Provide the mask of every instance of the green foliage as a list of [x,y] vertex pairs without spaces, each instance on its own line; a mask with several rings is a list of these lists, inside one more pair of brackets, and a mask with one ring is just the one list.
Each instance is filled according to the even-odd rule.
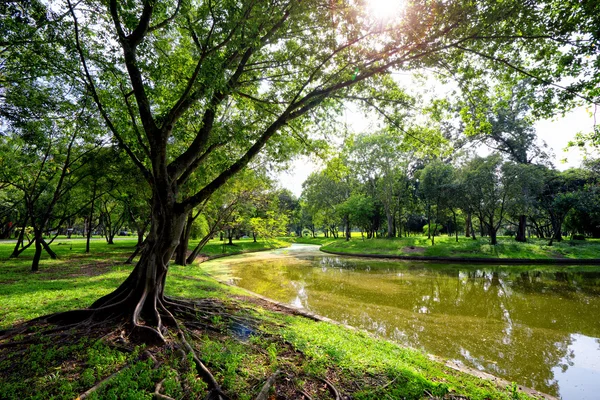
[[435,223],[437,224],[433,224],[431,227],[428,225],[424,225],[423,228],[423,234],[428,236],[433,235],[440,235],[440,233],[443,228],[444,227],[440,224]]
[[209,233],[209,225],[206,216],[201,214],[193,223],[192,228],[190,235],[191,239],[198,239],[203,237]]
[[597,258],[600,250],[600,242],[596,240],[588,240],[580,245],[574,245],[567,241],[549,246],[546,239],[529,239],[527,243],[519,243],[508,237],[499,237],[497,246],[490,245],[488,238],[479,238],[475,240],[461,236],[457,243],[453,237],[442,236],[436,237],[436,246],[432,246],[426,236],[410,236],[412,237],[396,238],[392,240],[382,239],[372,239],[366,240],[352,239],[349,243],[340,240],[325,242],[323,249],[333,251],[345,253],[377,254],[396,255],[454,257],[495,258],[551,259],[559,257],[563,258],[584,259]]

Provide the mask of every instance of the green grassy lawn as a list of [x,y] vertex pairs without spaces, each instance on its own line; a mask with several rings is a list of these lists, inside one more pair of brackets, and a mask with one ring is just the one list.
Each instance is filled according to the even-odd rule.
[[[43,315],[75,308],[88,306],[96,299],[114,290],[124,279],[133,267],[123,263],[134,250],[136,238],[116,238],[114,245],[108,245],[104,239],[93,240],[90,245],[91,254],[85,254],[85,240],[80,238],[57,238],[52,246],[59,259],[52,260],[44,251],[38,274],[31,274],[30,269],[34,250],[30,247],[17,258],[9,259],[14,246],[12,242],[0,242],[0,318],[0,330],[18,322],[31,319]],[[289,242],[280,240],[260,241],[253,243],[252,238],[234,241],[234,246],[223,245],[218,241],[211,241],[203,249],[202,254],[213,256],[242,252],[263,250],[289,246]]]
[[[255,244],[252,239],[242,239],[233,241],[233,247],[224,242],[217,240],[212,240],[202,249],[201,253],[210,256],[214,256],[224,254],[233,254],[270,249],[285,247],[289,246],[291,242],[285,238],[271,239],[267,241],[257,239]],[[194,241],[191,240],[190,247],[194,245]]]
[[[325,245],[336,241],[337,240],[335,239],[322,237],[318,237],[314,238],[310,237],[298,237],[293,240],[297,243],[306,244]],[[338,240],[342,240],[340,239],[336,239]]]
[[457,243],[454,237],[440,236],[435,238],[435,245],[431,246],[431,241],[425,236],[414,236],[416,237],[385,239],[362,239],[353,237],[348,243],[343,239],[331,240],[327,241],[323,239],[323,250],[347,253],[423,256],[454,257],[485,258],[518,258],[527,259],[564,258],[581,259],[600,258],[600,240],[590,239],[583,241],[564,240],[560,242],[554,242],[554,246],[548,246],[548,240],[534,239],[529,239],[527,243],[520,243],[509,237],[500,237],[496,246],[490,245],[487,238],[480,238],[474,240],[460,236]]
[[[232,399],[254,399],[268,377],[278,370],[282,372],[270,391],[279,398],[302,398],[302,391],[314,399],[333,399],[330,384],[356,399],[411,399],[434,398],[509,399],[527,398],[511,389],[499,389],[491,383],[450,369],[429,359],[423,353],[338,326],[276,311],[273,306],[250,296],[241,290],[220,284],[206,274],[199,265],[171,266],[166,289],[170,296],[207,301],[230,310],[228,315],[215,314],[190,331],[189,341]],[[124,338],[101,329],[65,337],[46,334],[43,326],[34,329],[35,342],[19,343],[21,336],[0,340],[0,399],[73,399],[110,376],[108,380],[86,398],[93,399],[151,399],[158,383],[162,381],[161,392],[173,398],[205,398],[207,385],[194,373],[193,361],[180,355],[174,346],[153,347],[137,346]],[[6,259],[12,246],[6,242],[0,245],[0,329],[40,315],[85,306],[117,287],[133,268],[122,263],[133,250],[134,240],[122,239],[110,247],[101,241],[92,243],[92,255],[85,255],[78,240],[56,246],[59,260],[42,260],[40,272],[33,274],[28,271],[31,254],[26,253],[19,259]]]

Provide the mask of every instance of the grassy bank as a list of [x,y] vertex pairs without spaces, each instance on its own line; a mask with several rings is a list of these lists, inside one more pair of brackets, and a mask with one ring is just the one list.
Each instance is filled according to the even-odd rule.
[[431,246],[431,241],[425,236],[387,239],[362,239],[354,237],[348,242],[343,239],[332,240],[321,238],[324,250],[353,254],[379,254],[405,256],[489,258],[552,259],[560,258],[583,259],[600,258],[600,240],[590,240],[580,241],[564,240],[560,242],[554,242],[554,246],[547,246],[549,240],[529,239],[527,243],[516,242],[513,238],[505,237],[499,237],[497,246],[492,246],[486,238],[473,239],[460,237],[457,243],[454,237],[441,236],[435,238],[435,245]]
[[[274,306],[247,295],[241,290],[220,284],[205,274],[198,265],[171,267],[167,285],[168,295],[184,298],[193,298],[215,310],[228,310],[210,315],[200,314],[189,341],[232,399],[254,399],[268,378],[279,371],[271,390],[278,398],[332,399],[335,389],[356,399],[405,398],[409,399],[440,398],[506,399],[525,397],[510,390],[500,390],[490,383],[452,370],[428,359],[425,354],[337,326],[281,312]],[[10,342],[0,340],[0,392],[3,399],[40,398],[74,399],[108,377],[111,377],[86,397],[93,399],[151,399],[160,381],[160,393],[175,398],[204,398],[207,386],[193,371],[192,360],[181,356],[174,346],[147,348],[130,343],[127,337],[114,336],[101,329],[66,338],[43,334],[45,327],[39,327],[41,333],[35,343],[20,343],[18,335]],[[89,305],[95,299],[111,291],[128,275],[132,267],[122,264],[134,243],[125,240],[112,246],[97,244],[92,255],[81,254],[76,245],[61,254],[59,260],[45,260],[39,273],[28,273],[28,254],[21,260],[0,260],[0,318],[2,328],[40,315]]]

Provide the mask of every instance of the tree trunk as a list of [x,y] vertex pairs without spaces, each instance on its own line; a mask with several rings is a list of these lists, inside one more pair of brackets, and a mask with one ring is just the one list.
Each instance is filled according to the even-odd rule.
[[88,216],[88,223],[86,235],[86,248],[85,253],[90,253],[90,243],[92,227],[93,215],[96,197],[97,188],[96,186],[96,182],[94,181],[92,196],[92,200],[90,208],[90,212]]
[[469,211],[466,215],[465,222],[465,235],[467,238],[472,235],[471,234],[470,229],[471,231],[471,214]]
[[452,211],[453,213],[454,224],[455,232],[455,237],[457,243],[459,241],[458,236],[458,227],[457,223],[456,212]]
[[34,234],[35,235],[34,239],[35,243],[35,252],[32,263],[31,272],[35,272],[39,271],[39,263],[40,261],[43,248],[42,244],[42,240],[43,240],[41,231],[36,230]]
[[431,217],[430,219],[431,214],[430,207],[428,207],[427,217],[428,221],[428,239],[431,239]]
[[12,253],[11,252],[10,258],[14,258],[18,257],[21,253],[31,245],[31,242],[26,246],[23,245],[25,232],[25,229],[26,221],[24,225],[23,225],[16,243]]
[[213,233],[214,232],[210,232],[203,238],[202,238],[198,245],[197,245],[191,253],[186,260],[187,264],[192,264],[199,254],[202,249],[210,239]]
[[387,228],[387,237],[392,239],[395,235],[394,224],[394,215],[388,210],[386,210]]
[[144,242],[144,239],[145,227],[142,229],[137,229],[137,242],[136,247],[138,247],[138,248],[142,246]]
[[187,216],[186,223],[184,228],[181,234],[180,242],[175,252],[175,264],[181,265],[183,266],[187,265],[187,253],[193,222],[194,224],[195,219],[191,210]]
[[496,245],[497,243],[497,233],[496,229],[490,228],[489,230],[490,240],[490,244],[492,245]]
[[164,288],[170,260],[179,242],[186,219],[187,213],[175,213],[175,193],[165,190],[159,200],[156,191],[153,199],[151,227],[139,260],[134,269],[126,280],[113,292],[99,299],[91,305],[91,310],[97,318],[123,315],[130,322],[132,335],[137,339],[150,343],[164,343],[165,339],[163,335],[164,329],[162,322],[163,318],[169,318],[167,307],[168,302],[164,297]]
[[519,223],[515,240],[519,242],[526,242],[526,215],[520,215],[519,218]]
[[496,245],[497,243],[497,229],[495,228],[493,216],[489,218],[489,223],[487,227],[488,228],[488,232],[490,239],[490,244],[492,245]]
[[563,240],[562,233],[562,223],[558,222],[560,223],[556,223],[556,227],[555,227],[553,235],[553,239],[559,242]]
[[349,216],[346,216],[345,219],[345,235],[346,241],[349,241],[351,236],[351,231],[350,220]]
[[141,244],[139,242],[136,246],[134,251],[131,255],[126,261],[125,264],[132,264],[135,258],[140,252],[145,244],[144,240]]
[[52,250],[47,242],[42,238],[41,243],[44,249],[49,255],[51,258],[52,259],[56,259],[58,258],[56,253]]

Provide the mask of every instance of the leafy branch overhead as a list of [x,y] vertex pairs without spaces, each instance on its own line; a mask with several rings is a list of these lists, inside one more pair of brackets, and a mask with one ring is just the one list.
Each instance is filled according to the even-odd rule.
[[[529,50],[543,42],[546,50],[556,50],[558,43],[532,24],[537,10],[517,3],[500,6],[494,4],[414,3],[395,18],[385,23],[375,20],[366,13],[361,4],[324,5],[317,2],[274,1],[270,2],[188,4],[184,2],[168,4],[150,2],[134,5],[111,1],[106,11],[81,3],[69,3],[86,85],[97,103],[106,125],[150,181],[156,183],[176,180],[180,186],[202,165],[212,165],[220,154],[226,153],[231,161],[204,173],[205,185],[194,194],[179,200],[179,207],[186,210],[201,202],[261,151],[269,140],[281,146],[269,146],[270,151],[285,151],[286,136],[291,133],[290,122],[305,116],[333,96],[371,96],[370,88],[380,76],[393,68],[408,69],[437,66],[440,58],[457,68],[469,53],[493,49],[507,57],[513,53],[517,37]],[[508,20],[524,14],[528,25],[517,28],[508,23],[494,23],[500,19]],[[311,124],[307,118],[302,118],[302,125]]]

